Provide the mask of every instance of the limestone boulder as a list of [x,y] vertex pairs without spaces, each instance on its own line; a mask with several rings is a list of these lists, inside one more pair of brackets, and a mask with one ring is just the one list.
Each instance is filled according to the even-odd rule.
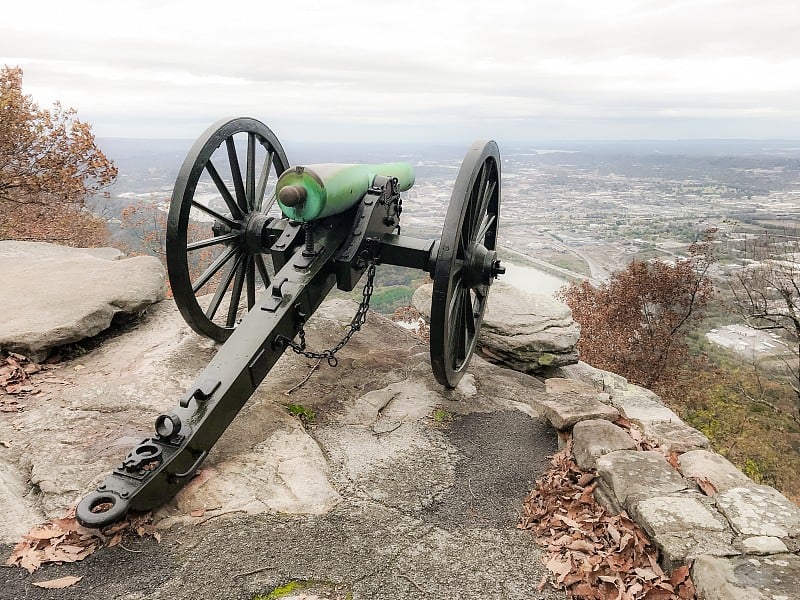
[[0,303],[4,313],[0,325],[0,348],[22,354],[37,360],[44,358],[52,348],[91,337],[108,328],[114,319],[126,315],[134,315],[164,298],[166,287],[165,271],[157,258],[144,256],[125,258],[114,248],[82,249],[32,242],[0,241],[0,271],[5,276],[0,291]]
[[739,556],[727,558],[711,556],[700,556],[694,563],[692,569],[692,577],[697,589],[698,597],[707,600],[790,600],[798,597],[800,586],[800,557],[792,554],[783,554],[763,557],[747,556]]
[[623,429],[605,419],[592,419],[579,421],[572,429],[573,440],[573,454],[578,465],[583,470],[588,471],[594,469],[597,459],[604,455],[621,450],[637,450],[637,444]]
[[654,451],[639,451],[621,450],[599,457],[596,462],[596,470],[599,477],[598,488],[601,494],[600,499],[609,509],[615,512],[630,508],[639,499],[656,495],[670,496],[688,489],[688,484],[669,464],[663,455]]
[[565,430],[570,428],[580,421],[594,419],[603,419],[614,421],[619,417],[619,412],[613,407],[608,404],[609,394],[602,392],[598,392],[591,386],[584,383],[563,378],[551,378],[546,380],[545,384],[548,395],[546,399],[541,402],[545,414],[555,428],[559,430]]
[[[487,307],[478,343],[487,355],[520,372],[529,373],[550,372],[559,367],[579,362],[576,347],[580,332],[579,326],[572,318],[570,309],[564,304],[547,295],[529,294],[501,281],[492,284]],[[428,284],[417,289],[412,300],[414,306],[425,318],[429,319],[433,284]]]
[[686,452],[680,455],[680,470],[684,477],[694,479],[707,479],[714,487],[717,492],[723,492],[733,488],[750,485],[752,481],[734,465],[722,456],[709,450],[698,449]]
[[751,484],[726,490],[715,495],[717,506],[729,521],[736,532],[746,536],[766,536],[782,538],[800,537],[800,508],[776,490],[768,486]]
[[669,570],[692,561],[696,557],[702,555],[731,556],[740,553],[732,544],[733,535],[728,527],[726,521],[700,493],[687,493],[664,496],[643,497],[630,504],[631,515],[647,532],[662,552],[662,565]]

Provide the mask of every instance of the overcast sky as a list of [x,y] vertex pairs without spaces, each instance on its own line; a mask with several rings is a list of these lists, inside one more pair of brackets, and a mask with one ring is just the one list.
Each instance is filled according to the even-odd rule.
[[187,1],[151,0],[51,2],[24,0],[5,4],[0,25],[0,63],[24,68],[23,88],[44,106],[56,100],[77,109],[98,136],[193,138],[222,116],[250,115],[265,121],[284,140],[470,141],[478,137],[526,141],[553,139],[800,138],[800,5],[797,0],[543,0],[419,0]]

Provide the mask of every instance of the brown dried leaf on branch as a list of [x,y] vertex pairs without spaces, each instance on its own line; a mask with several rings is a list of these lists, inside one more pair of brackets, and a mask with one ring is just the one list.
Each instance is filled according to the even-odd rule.
[[571,443],[565,449],[555,455],[552,461],[553,466],[538,483],[524,503],[524,515],[519,527],[530,530],[550,553],[544,564],[554,577],[554,585],[567,591],[574,597],[589,600],[626,600],[695,599],[695,592],[687,567],[680,567],[670,574],[664,573],[658,563],[658,552],[641,528],[625,514],[611,515],[593,499],[592,493],[596,485],[593,474],[582,472],[571,457]]
[[129,515],[125,520],[101,529],[85,528],[76,521],[74,507],[62,518],[52,520],[34,527],[15,547],[11,555],[6,561],[6,566],[18,566],[32,573],[45,563],[65,564],[80,561],[87,557],[100,547],[112,547],[120,543],[125,534],[135,534],[140,537],[151,536],[160,542],[160,534],[152,524],[150,513],[138,515]]

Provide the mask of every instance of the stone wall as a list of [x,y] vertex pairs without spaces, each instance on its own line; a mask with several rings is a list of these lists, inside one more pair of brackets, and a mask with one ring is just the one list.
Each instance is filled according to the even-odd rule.
[[[700,432],[684,423],[649,390],[628,383],[621,377],[581,363],[561,368],[560,377],[545,380],[548,396],[541,407],[551,424],[562,433],[561,439],[572,438],[574,459],[582,470],[595,471],[599,479],[594,498],[615,514],[625,510],[649,535],[662,552],[663,567],[668,568],[690,563],[699,598],[706,600],[786,600],[800,598],[800,508],[772,487],[756,484],[723,457],[709,449],[709,442]],[[628,432],[620,424],[631,425]]]

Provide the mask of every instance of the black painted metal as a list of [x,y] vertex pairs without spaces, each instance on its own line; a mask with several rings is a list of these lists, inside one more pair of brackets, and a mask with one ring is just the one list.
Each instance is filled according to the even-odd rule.
[[[341,215],[333,222],[321,222],[315,225],[317,233],[325,248],[309,266],[299,269],[294,267],[303,260],[300,251],[276,275],[276,281],[285,280],[280,289],[279,303],[274,310],[270,309],[271,291],[249,312],[189,390],[179,405],[172,408],[168,414],[176,416],[181,428],[167,439],[157,434],[130,452],[129,469],[124,464],[107,477],[98,489],[80,502],[76,512],[77,519],[86,526],[101,527],[117,521],[129,510],[150,510],[171,497],[188,481],[212,447],[284,351],[284,347],[277,339],[283,337],[291,339],[296,335],[302,315],[312,315],[337,280],[328,263],[348,232],[350,214]],[[164,424],[160,416],[156,426]]]
[[500,201],[500,157],[496,142],[475,142],[467,153],[459,170],[446,217],[440,242],[433,276],[434,284],[430,324],[430,355],[434,375],[439,383],[451,388],[456,386],[464,374],[475,348],[484,314],[490,286],[495,276],[503,272],[495,253]]
[[[177,178],[167,222],[166,244],[168,271],[172,293],[185,320],[195,331],[218,341],[227,340],[236,325],[240,300],[244,292],[249,311],[255,303],[257,276],[267,288],[271,278],[270,269],[261,253],[263,238],[269,225],[266,213],[275,201],[271,198],[264,204],[264,197],[270,173],[281,174],[288,166],[286,155],[276,136],[266,125],[252,118],[223,119],[208,128],[190,149]],[[206,172],[224,201],[226,211],[209,206],[197,199],[197,186]],[[193,278],[190,272],[190,262],[201,249],[223,247],[222,253],[199,275]],[[234,189],[232,194],[211,157],[223,144]],[[208,238],[192,242],[187,241],[190,222],[195,229],[203,225],[196,220],[200,215],[208,218]],[[237,134],[246,138],[245,169],[243,174],[235,142]],[[256,145],[264,147],[265,157],[263,164],[256,165]],[[214,293],[208,307],[202,308],[197,297]],[[220,307],[228,304],[222,323],[217,316]]]
[[[226,342],[174,408],[156,418],[154,437],[143,440],[97,488],[79,503],[75,515],[84,526],[103,527],[123,518],[129,510],[150,510],[167,500],[192,478],[215,443],[334,285],[351,291],[364,273],[382,262],[428,271],[434,278],[431,331],[431,359],[436,380],[451,388],[457,384],[472,356],[492,279],[502,271],[494,253],[500,197],[500,162],[495,142],[476,145],[468,152],[458,176],[440,242],[398,236],[402,204],[395,179],[378,178],[358,203],[347,212],[302,225],[284,218],[267,219],[264,198],[270,169],[286,169],[286,157],[275,135],[260,122],[247,118],[221,121],[207,130],[192,148],[176,182],[167,228],[167,257],[174,297],[185,319],[198,332]],[[225,211],[202,204],[195,198],[198,182],[202,173],[208,173],[225,206]],[[221,252],[198,278],[190,278],[188,256],[199,249],[220,246]],[[212,219],[208,238],[187,244],[190,211],[194,207]],[[213,152],[224,144],[231,172],[233,194],[211,161]],[[354,320],[351,333],[335,349],[318,355],[332,358],[362,323],[367,309],[366,298]],[[207,310],[202,309],[197,296],[216,275],[217,286]],[[242,176],[234,135],[246,133],[245,171]],[[227,295],[231,305],[222,326],[211,320]],[[268,149],[260,177],[255,171],[257,143]],[[246,295],[248,311],[240,316],[237,309],[243,291]],[[256,276],[261,278],[266,290],[256,302]],[[272,277],[263,259],[266,254],[277,273]]]

